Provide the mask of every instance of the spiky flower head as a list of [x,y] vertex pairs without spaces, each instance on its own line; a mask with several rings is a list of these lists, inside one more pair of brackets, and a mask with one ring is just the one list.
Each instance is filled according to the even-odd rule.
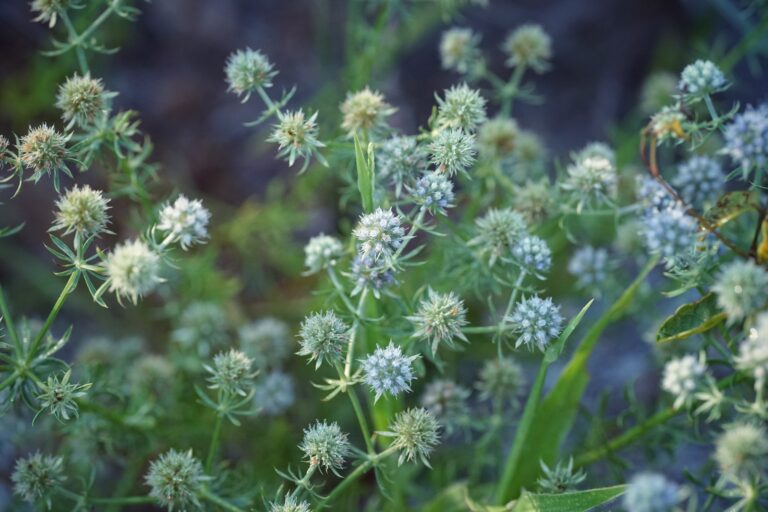
[[101,80],[92,78],[87,74],[83,76],[76,74],[67,79],[59,88],[56,103],[56,107],[62,111],[62,119],[70,125],[84,126],[93,123],[101,113],[105,111],[107,98],[115,95],[106,93]]
[[481,157],[491,159],[503,159],[513,155],[519,145],[521,131],[516,121],[506,117],[495,117],[484,122],[479,129],[477,139],[479,152]]
[[434,165],[438,166],[439,170],[446,172],[450,177],[460,172],[465,172],[474,164],[476,152],[474,135],[466,133],[460,129],[446,129],[438,132],[429,146],[430,160]]
[[293,378],[289,374],[276,370],[266,374],[258,381],[254,390],[253,402],[256,409],[269,416],[275,416],[281,414],[291,406],[295,401],[295,386]]
[[160,256],[155,252],[143,241],[136,239],[117,245],[108,256],[104,266],[110,283],[109,287],[110,291],[116,293],[118,300],[125,298],[130,299],[135,305],[141,297],[153,291],[162,280],[160,276]]
[[442,68],[455,71],[461,74],[471,73],[477,69],[479,61],[481,57],[479,48],[480,36],[472,31],[471,29],[454,27],[443,32],[439,46]]
[[375,394],[376,402],[383,394],[387,393],[395,397],[402,393],[411,391],[410,384],[415,377],[412,364],[419,356],[405,356],[400,348],[391,341],[387,347],[377,347],[374,352],[361,361],[364,381]]
[[407,461],[412,461],[418,457],[425,466],[431,467],[427,459],[439,442],[440,436],[439,432],[440,426],[433,414],[423,408],[411,408],[397,414],[388,431],[378,433],[388,437],[393,437],[392,446],[401,451],[397,462],[401,465]]
[[661,71],[653,73],[647,77],[643,83],[640,102],[643,112],[647,114],[651,114],[658,111],[668,104],[677,90],[677,86],[678,78],[673,74],[666,71]]
[[517,28],[509,34],[501,47],[508,56],[507,65],[511,67],[526,66],[539,73],[547,70],[552,53],[550,37],[539,24],[524,24]]
[[432,171],[421,176],[416,182],[413,188],[409,188],[415,203],[425,208],[433,214],[446,214],[446,209],[452,207],[455,196],[453,189],[453,184],[446,174],[438,171]]
[[363,257],[359,254],[353,259],[350,276],[355,285],[351,295],[355,296],[361,293],[365,289],[370,290],[376,298],[380,297],[382,292],[388,287],[396,283],[395,273],[391,267],[378,265],[372,259]]
[[719,92],[727,88],[727,82],[722,72],[713,62],[706,60],[698,60],[686,66],[682,71],[678,85],[678,88],[683,98],[686,102],[691,103],[698,101],[709,95]]
[[336,237],[320,234],[310,239],[304,249],[305,253],[305,263],[308,273],[316,273],[327,268],[334,267],[343,255],[343,247],[340,241]]
[[764,292],[768,287],[768,271],[751,261],[735,261],[727,265],[719,275],[712,289],[716,292],[718,305],[724,309],[731,323],[739,321],[752,314],[768,306],[768,295]]
[[768,313],[760,313],[757,318],[754,326],[750,329],[746,338],[741,342],[738,355],[735,359],[736,367],[741,370],[752,374],[756,381],[756,389],[761,389],[768,378]]
[[390,209],[384,210],[378,207],[373,213],[365,214],[361,216],[357,225],[353,230],[353,234],[360,243],[359,252],[362,257],[374,261],[383,260],[389,260],[404,242],[405,231],[401,224],[400,218]]
[[768,468],[765,461],[768,456],[768,433],[764,426],[750,423],[736,423],[726,427],[724,431],[715,441],[715,452],[714,457],[724,477],[734,481],[745,480],[750,481],[754,479],[764,477]]
[[656,137],[658,145],[668,140],[675,141],[679,141],[684,140],[686,136],[683,125],[686,119],[684,114],[678,108],[671,106],[666,106],[651,117],[650,126],[652,134]]
[[32,21],[47,23],[50,28],[53,28],[56,24],[60,14],[70,7],[71,0],[32,0],[30,5],[31,11],[37,15]]
[[521,164],[532,166],[540,165],[546,153],[544,145],[540,137],[534,132],[527,130],[520,130],[518,136],[514,154],[515,159]]
[[170,240],[178,241],[182,249],[186,250],[192,245],[205,242],[208,238],[208,226],[211,216],[210,211],[204,208],[200,199],[191,200],[181,194],[173,203],[167,203],[161,210],[157,227],[159,231],[166,233]]
[[92,383],[80,384],[70,382],[71,374],[71,369],[68,370],[60,377],[56,375],[49,375],[45,383],[40,387],[40,391],[37,397],[40,407],[38,415],[46,410],[60,421],[64,422],[79,417],[79,407],[77,400],[87,395],[87,391],[91,388]]
[[330,471],[339,476],[339,471],[344,468],[345,463],[351,452],[351,447],[347,434],[343,432],[336,422],[328,423],[324,420],[322,422],[318,420],[312,425],[304,430],[304,437],[299,447],[303,452],[310,466],[318,467],[322,471]]
[[266,55],[259,51],[248,48],[231,53],[225,65],[225,72],[229,90],[241,97],[243,102],[247,101],[251,94],[261,88],[267,88],[272,86],[272,78],[278,73],[273,68]]
[[576,161],[567,168],[567,176],[561,188],[572,193],[580,209],[585,205],[598,204],[615,199],[617,192],[618,177],[615,167],[608,158],[601,156],[590,156]]
[[652,177],[646,175],[639,176],[637,180],[635,193],[639,202],[646,212],[650,212],[654,209],[657,213],[675,205],[675,200],[664,186]]
[[280,365],[289,354],[292,346],[292,342],[289,336],[289,327],[284,321],[271,317],[266,317],[241,325],[238,329],[239,348],[252,359],[256,368],[274,367]]
[[176,327],[172,333],[172,340],[180,344],[186,349],[193,349],[200,357],[208,357],[212,347],[223,344],[227,337],[228,320],[225,311],[219,303],[204,301],[198,301],[185,306],[178,318]]
[[303,356],[308,356],[310,361],[316,361],[315,367],[319,368],[324,360],[332,364],[341,361],[343,352],[349,342],[349,335],[350,327],[335,315],[334,311],[330,311],[315,313],[305,318],[301,325],[299,334],[300,344],[300,349],[297,354]]
[[342,124],[342,128],[348,132],[350,136],[359,130],[365,131],[369,132],[386,125],[386,118],[393,114],[397,110],[386,102],[383,95],[377,91],[373,91],[368,87],[354,93],[348,93],[345,100],[340,107],[343,117]]
[[489,265],[493,266],[497,260],[504,258],[511,254],[512,246],[518,242],[520,238],[526,235],[526,225],[521,214],[508,208],[500,209],[491,208],[483,217],[476,220],[476,236],[469,241],[469,245],[478,247],[481,253],[489,257]]
[[8,155],[7,154],[8,150],[10,146],[10,140],[5,136],[0,134],[0,165],[2,164]]
[[376,147],[376,174],[382,178],[390,181],[395,187],[398,197],[403,183],[408,177],[415,176],[426,170],[429,164],[427,152],[423,145],[419,144],[415,137],[407,136],[394,136],[387,139]]
[[680,487],[667,479],[662,474],[646,472],[635,475],[629,482],[629,485],[623,499],[623,505],[627,512],[673,512],[684,497],[684,493]]
[[577,248],[569,260],[567,268],[568,272],[576,278],[577,286],[584,290],[591,290],[604,283],[608,272],[611,268],[608,252],[605,248],[596,248],[588,245]]
[[311,506],[308,502],[300,500],[292,494],[287,494],[282,501],[274,501],[269,504],[269,512],[312,512]]
[[545,240],[536,236],[524,236],[516,243],[512,244],[512,255],[519,264],[526,270],[535,274],[541,274],[546,273],[550,270],[551,264],[551,252]]
[[705,378],[706,372],[706,360],[703,351],[698,357],[688,354],[681,357],[672,359],[665,365],[662,383],[662,388],[674,396],[674,407],[679,408],[685,404],[690,403],[694,393],[701,385]]
[[479,91],[471,88],[464,83],[444,91],[444,98],[437,97],[438,108],[437,121],[438,126],[445,128],[458,128],[470,133],[475,131],[478,126],[486,120],[486,99],[482,97]]
[[103,196],[101,191],[95,190],[88,185],[72,187],[56,201],[57,210],[55,220],[52,226],[51,230],[62,230],[65,234],[76,233],[86,237],[104,233],[109,221],[108,208],[109,200]]
[[535,225],[540,223],[550,217],[555,206],[555,201],[553,195],[553,188],[547,179],[545,178],[538,181],[528,181],[522,186],[517,191],[514,198],[514,210],[521,215],[524,221],[528,225]]
[[685,202],[699,209],[703,207],[712,205],[723,191],[725,178],[720,165],[716,160],[703,156],[694,156],[679,166],[677,174],[671,182]]
[[171,449],[152,462],[145,477],[145,484],[150,487],[149,495],[170,511],[184,511],[190,508],[195,509],[201,508],[198,496],[208,478],[204,474],[203,467],[200,461],[194,457],[191,450],[184,452]]
[[480,398],[484,400],[492,400],[501,399],[514,401],[522,392],[525,385],[525,379],[522,367],[516,361],[510,357],[494,358],[487,360],[480,372],[478,381],[475,385],[476,389],[480,392]]
[[451,348],[455,347],[455,339],[467,342],[467,338],[462,331],[462,327],[467,325],[466,314],[466,308],[462,300],[452,292],[445,294],[439,293],[429,288],[426,297],[420,303],[415,315],[407,317],[414,325],[415,331],[412,336],[416,338],[423,339],[431,344],[432,353],[436,354],[439,345],[444,344]]
[[610,147],[607,143],[598,141],[593,141],[584,146],[582,149],[576,152],[571,155],[574,162],[577,162],[592,158],[601,158],[607,160],[611,166],[616,167],[616,155],[614,149]]
[[253,385],[253,379],[256,373],[252,372],[253,361],[244,353],[236,349],[232,349],[226,352],[222,352],[216,355],[213,360],[213,365],[202,365],[209,374],[208,380],[210,389],[216,389],[228,394],[234,394],[242,396],[247,396]]
[[307,118],[302,109],[294,111],[278,112],[278,123],[273,126],[273,130],[267,141],[278,144],[278,157],[287,159],[289,166],[293,166],[294,162],[301,157],[304,161],[301,171],[307,170],[312,156],[316,154],[319,149],[326,146],[318,139],[317,112]]
[[26,135],[22,137],[17,148],[21,161],[25,167],[34,170],[33,178],[36,182],[45,174],[61,171],[69,172],[66,167],[65,161],[69,156],[67,145],[70,137],[55,130],[55,128],[46,124],[42,124],[37,127],[31,127]]
[[437,379],[427,385],[421,399],[421,405],[439,421],[449,433],[457,427],[464,425],[470,417],[468,401],[470,394],[469,390],[448,379]]
[[27,457],[17,460],[11,479],[14,485],[14,493],[29,503],[43,503],[49,510],[52,505],[52,496],[59,487],[61,487],[66,478],[63,473],[63,458],[50,455],[45,455],[37,452]]
[[668,267],[672,267],[679,258],[689,255],[695,248],[698,242],[699,227],[696,221],[687,214],[683,206],[679,204],[671,204],[667,207],[662,209],[650,208],[643,217],[640,225],[642,237],[646,246],[651,253],[660,254],[664,259]]
[[560,308],[554,304],[551,298],[543,299],[537,296],[533,296],[520,301],[507,319],[518,337],[515,346],[519,347],[523,343],[530,350],[537,348],[544,352],[550,343],[558,337],[562,329],[563,318],[559,312]]
[[725,127],[724,134],[725,143],[722,153],[726,154],[737,164],[741,167],[743,177],[745,181],[751,171],[764,169],[768,162],[768,104],[762,104],[756,108],[750,106],[743,112],[734,117],[730,124]]
[[540,464],[544,475],[537,480],[538,488],[544,493],[558,494],[576,490],[577,486],[585,480],[587,475],[581,468],[574,472],[573,459],[571,458],[567,463],[559,460],[554,468],[550,468],[541,460]]

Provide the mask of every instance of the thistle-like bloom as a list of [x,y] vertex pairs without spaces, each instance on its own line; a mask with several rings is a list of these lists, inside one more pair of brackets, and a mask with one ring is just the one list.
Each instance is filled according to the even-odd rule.
[[494,358],[487,360],[480,372],[478,380],[474,387],[480,392],[480,398],[483,400],[497,400],[514,401],[522,394],[525,384],[525,379],[522,367],[516,361],[510,357],[501,358]]
[[64,231],[65,234],[72,233],[77,233],[85,237],[104,233],[109,221],[108,208],[109,200],[103,196],[101,191],[92,189],[87,185],[80,187],[76,186],[70,189],[56,201],[57,210],[55,220],[51,229]]
[[568,174],[562,186],[563,190],[573,193],[580,209],[589,204],[597,204],[615,199],[617,192],[618,177],[615,166],[611,164],[610,160],[601,156],[590,156],[576,161],[566,169]]
[[723,190],[725,181],[720,164],[712,158],[701,156],[695,156],[679,166],[677,174],[671,182],[685,202],[699,209],[714,203]]
[[602,158],[609,161],[611,166],[616,167],[616,158],[615,151],[607,143],[596,141],[589,143],[580,150],[571,155],[574,162],[578,162],[592,158]]
[[698,101],[707,96],[724,90],[728,84],[721,70],[712,61],[696,60],[695,62],[686,66],[682,71],[678,86],[683,98],[686,102],[691,103]]
[[481,125],[478,132],[477,141],[480,155],[484,158],[491,159],[504,159],[514,154],[519,145],[521,132],[517,122],[512,119],[504,117],[497,117],[487,121]]
[[765,477],[768,468],[765,461],[768,457],[768,433],[764,426],[750,423],[737,423],[726,427],[725,431],[717,438],[715,443],[716,447],[714,457],[720,469],[722,475],[732,481],[738,481],[742,480],[751,481],[755,479]]
[[321,148],[326,146],[318,138],[317,111],[307,119],[302,109],[291,112],[278,112],[278,123],[274,125],[272,133],[267,140],[278,144],[278,157],[287,159],[289,166],[293,166],[297,158],[302,158],[304,162],[300,172],[305,171],[309,164],[312,156]]
[[434,165],[438,166],[440,171],[446,172],[450,177],[460,172],[465,172],[474,164],[476,152],[474,135],[466,133],[460,129],[448,129],[439,131],[429,146],[430,160]]
[[277,367],[290,353],[292,345],[289,335],[289,326],[283,321],[269,316],[240,326],[238,330],[238,338],[240,349],[253,360],[255,368]]
[[340,108],[343,116],[342,127],[351,137],[357,130],[372,131],[386,125],[386,118],[393,114],[397,110],[386,102],[383,95],[379,92],[366,88],[354,93],[348,93],[346,98]]
[[381,259],[389,260],[404,242],[405,232],[401,224],[400,218],[391,211],[378,208],[372,213],[362,215],[357,225],[353,231],[353,235],[360,241],[359,250],[361,256],[366,259],[377,261]]
[[535,274],[541,274],[546,273],[550,270],[551,264],[551,251],[547,245],[546,241],[536,236],[525,236],[512,245],[512,255],[519,264],[526,270]]
[[385,267],[378,265],[369,258],[365,258],[358,254],[353,261],[351,269],[350,276],[355,284],[354,288],[350,295],[356,296],[365,289],[370,290],[376,298],[380,298],[381,292],[390,286],[396,283],[395,274],[391,267]]
[[171,240],[179,242],[182,249],[187,250],[191,245],[202,243],[208,239],[208,226],[211,214],[202,204],[201,200],[190,200],[181,194],[173,203],[166,204],[161,210],[157,227],[159,231],[167,233],[167,237]]
[[674,74],[664,71],[660,71],[653,73],[647,77],[643,83],[640,102],[642,111],[647,114],[651,114],[658,111],[670,103],[671,98],[677,91],[677,85],[678,79]]
[[665,365],[662,383],[662,388],[671,394],[675,397],[674,407],[679,408],[685,404],[690,403],[694,393],[701,385],[706,375],[706,361],[703,351],[698,358],[689,354],[679,358],[672,359]]
[[311,505],[305,501],[301,501],[292,494],[287,494],[283,500],[284,501],[275,501],[270,503],[269,512],[312,512]]
[[52,505],[52,497],[66,479],[63,472],[63,458],[50,455],[45,455],[38,452],[25,458],[17,460],[11,479],[14,485],[14,493],[29,503],[43,503],[49,510]]
[[105,269],[110,283],[109,290],[116,293],[118,300],[129,298],[135,305],[141,297],[153,291],[162,280],[160,276],[160,256],[150,249],[148,245],[139,239],[135,239],[116,246],[113,251],[109,254],[105,263]]
[[471,88],[466,84],[461,84],[444,91],[444,99],[437,97],[438,108],[437,125],[446,128],[458,128],[470,133],[474,132],[478,126],[486,120],[486,100],[481,96],[479,91]]
[[574,472],[572,457],[567,464],[560,460],[554,468],[549,468],[544,462],[540,462],[543,474],[543,476],[537,480],[538,487],[542,492],[556,494],[568,492],[576,490],[577,486],[586,479],[586,474],[581,468]]
[[267,88],[272,86],[272,78],[278,73],[273,68],[266,55],[259,51],[248,48],[234,52],[228,58],[225,67],[226,78],[228,85],[228,90],[243,98],[243,102],[247,101],[251,94],[261,88]]
[[318,420],[308,428],[304,430],[304,438],[299,447],[303,452],[310,466],[316,466],[322,471],[330,471],[339,476],[339,471],[344,468],[345,463],[351,452],[351,447],[347,434],[343,432],[336,422],[330,423]]
[[209,478],[205,476],[201,462],[193,456],[192,451],[181,452],[172,449],[151,462],[149,470],[145,477],[145,484],[150,487],[150,495],[171,512],[176,510],[184,511],[190,508],[195,509],[200,507],[198,496],[204,485]]
[[666,106],[652,116],[650,124],[651,131],[656,138],[658,145],[668,140],[677,141],[681,141],[685,139],[686,135],[683,126],[685,119],[685,115],[676,107]]
[[267,374],[258,381],[254,390],[253,404],[260,412],[269,416],[276,416],[281,414],[287,410],[295,401],[295,386],[293,378],[290,375],[278,370],[276,370]]
[[67,146],[70,136],[57,132],[54,127],[43,124],[35,128],[30,127],[29,132],[21,139],[17,148],[20,159],[24,166],[34,171],[33,178],[36,182],[42,175],[59,171],[69,172],[66,167],[65,160],[70,156]]
[[511,254],[512,246],[518,242],[520,238],[526,235],[526,226],[522,216],[511,209],[491,209],[482,217],[476,220],[476,236],[467,243],[472,246],[477,246],[482,254],[489,256],[489,265],[493,266],[497,261]]
[[255,373],[251,371],[253,365],[253,361],[241,351],[233,349],[218,354],[214,357],[213,365],[203,365],[206,371],[210,373],[208,380],[210,389],[216,389],[228,394],[234,394],[242,396],[247,396],[253,385],[253,380]]
[[396,193],[399,197],[404,180],[427,170],[429,164],[427,150],[419,144],[415,137],[405,136],[392,136],[376,147],[376,174],[382,178],[390,180],[395,187]]
[[453,184],[446,174],[438,171],[433,171],[425,174],[417,180],[414,186],[410,190],[415,203],[429,210],[433,215],[439,213],[445,215],[446,209],[452,207],[455,196],[453,189]]
[[374,352],[362,361],[363,380],[375,394],[375,402],[386,392],[396,398],[400,393],[411,391],[410,384],[415,377],[412,363],[419,356],[405,356],[400,348],[390,341],[388,347],[377,347]]
[[673,197],[669,193],[657,180],[649,176],[640,176],[637,181],[636,188],[636,195],[638,200],[645,209],[647,214],[655,212],[660,212],[676,205]]
[[698,239],[699,227],[696,221],[686,213],[682,205],[673,204],[663,210],[649,209],[644,216],[641,223],[641,235],[649,252],[660,254],[665,260],[668,267],[672,267],[678,258],[687,256],[695,249]]
[[756,381],[755,389],[761,389],[768,377],[768,313],[762,313],[756,318],[755,326],[751,328],[745,340],[741,342],[738,355],[735,359],[737,368],[752,374]]
[[549,62],[552,53],[551,46],[551,38],[543,29],[540,25],[534,24],[524,24],[510,33],[501,47],[508,56],[507,65],[511,67],[525,66],[530,68],[539,73],[547,70],[549,66]]
[[545,178],[538,181],[528,181],[522,186],[518,190],[514,198],[514,210],[521,215],[524,221],[528,225],[535,225],[542,222],[551,216],[555,206],[555,200],[553,194],[553,188],[547,179]]
[[518,336],[515,347],[519,347],[522,343],[530,349],[539,348],[543,353],[553,340],[558,337],[562,329],[563,318],[559,311],[559,306],[555,305],[551,298],[542,299],[536,295],[519,302],[507,320],[513,326],[513,330]]
[[684,493],[680,487],[667,479],[661,474],[647,472],[637,474],[630,480],[628,489],[623,498],[623,505],[627,512],[673,512],[684,497]]
[[718,276],[712,290],[716,292],[718,305],[724,309],[730,323],[736,322],[764,308],[768,303],[768,296],[765,292],[768,287],[768,271],[751,261],[735,261],[727,265]]
[[75,124],[82,126],[93,123],[102,112],[106,111],[106,98],[115,94],[107,94],[100,79],[94,79],[88,75],[82,76],[75,74],[64,82],[59,88],[56,103],[56,107],[62,111],[62,119],[71,126]]
[[477,69],[481,56],[479,48],[480,36],[475,33],[470,29],[466,28],[452,28],[443,32],[439,46],[442,67],[448,70],[452,70],[462,74],[470,73]]
[[521,164],[532,166],[539,165],[542,161],[545,155],[545,149],[541,138],[532,131],[524,130],[520,130],[515,148],[514,155],[517,161]]
[[91,383],[81,384],[70,382],[71,374],[71,370],[69,370],[60,378],[54,375],[49,375],[45,383],[40,388],[40,392],[37,396],[40,406],[39,414],[46,410],[60,421],[64,422],[79,417],[79,408],[77,400],[85,396],[92,385]]
[[311,238],[304,249],[305,255],[305,264],[308,273],[313,274],[330,267],[334,267],[343,255],[343,247],[340,241],[336,238],[328,235],[321,234]]
[[427,459],[439,442],[440,437],[439,433],[440,425],[432,413],[422,408],[412,408],[397,414],[388,431],[378,433],[388,437],[393,437],[392,446],[401,451],[397,462],[401,465],[406,461],[412,461],[418,457],[426,467],[431,467]]
[[228,319],[225,312],[219,304],[212,302],[193,302],[183,309],[178,319],[177,326],[173,331],[171,337],[173,341],[178,343],[186,349],[193,349],[201,357],[208,357],[212,347],[223,344],[227,338]]
[[342,355],[348,344],[350,327],[337,317],[333,310],[324,312],[315,313],[309,316],[302,322],[299,333],[300,349],[297,354],[303,356],[308,356],[310,361],[316,361],[315,368],[319,368],[324,360],[332,364],[342,361]]
[[605,282],[608,270],[611,268],[607,250],[603,248],[595,248],[588,245],[579,248],[574,252],[569,261],[567,268],[568,272],[576,278],[577,286],[582,289],[587,290],[591,290],[598,287]]
[[743,179],[746,180],[751,171],[764,169],[768,162],[768,104],[763,104],[756,108],[750,106],[743,112],[733,118],[732,122],[725,127],[724,133],[725,145],[721,152],[730,157],[742,170]]
[[30,7],[32,12],[38,14],[32,21],[47,23],[51,29],[55,26],[60,14],[70,7],[71,1],[69,0],[32,0]]
[[441,294],[429,288],[427,295],[421,302],[415,315],[407,317],[414,325],[415,331],[413,337],[423,339],[430,343],[433,355],[436,354],[439,345],[444,344],[454,349],[456,338],[467,343],[467,339],[461,328],[467,324],[466,315],[466,309],[462,300],[452,292]]
[[445,428],[449,433],[457,427],[465,424],[470,417],[470,412],[468,402],[470,391],[450,380],[444,379],[437,379],[427,385],[421,399],[421,405],[435,417]]

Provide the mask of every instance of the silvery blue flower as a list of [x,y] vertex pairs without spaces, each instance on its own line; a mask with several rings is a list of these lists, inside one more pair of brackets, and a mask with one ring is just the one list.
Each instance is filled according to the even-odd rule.
[[512,255],[521,266],[528,271],[535,274],[546,273],[550,270],[551,264],[551,251],[547,245],[546,241],[536,236],[525,236],[518,241],[512,244]]
[[432,171],[419,178],[410,190],[416,204],[420,205],[426,208],[434,214],[437,213],[446,214],[446,209],[452,207],[454,198],[453,184],[446,174],[438,171]]
[[567,268],[569,273],[575,277],[579,288],[587,290],[591,289],[601,284],[605,281],[610,266],[608,252],[605,248],[597,248],[587,245],[577,249],[573,254],[569,260]]
[[756,108],[750,106],[743,112],[734,117],[732,122],[725,127],[724,132],[725,146],[721,151],[732,159],[735,163],[741,167],[743,179],[746,180],[751,171],[764,169],[768,163],[768,104],[763,104]]
[[706,60],[698,60],[688,65],[683,70],[678,85],[678,87],[685,101],[691,103],[699,100],[706,96],[719,92],[726,88],[728,84],[725,77],[722,72],[713,62]]
[[623,504],[627,512],[672,512],[684,497],[680,487],[668,480],[661,474],[645,472],[637,474],[630,480],[628,489],[623,498]]
[[712,205],[723,191],[725,178],[720,165],[717,161],[711,158],[702,156],[694,156],[678,167],[678,172],[671,182],[682,198],[687,204],[700,209],[705,205]]
[[362,215],[352,234],[360,241],[359,250],[361,256],[376,261],[382,259],[386,260],[392,256],[404,242],[405,232],[401,224],[400,218],[390,210],[385,210],[378,208],[372,213]]
[[267,416],[275,416],[279,415],[292,406],[295,401],[295,386],[293,378],[288,374],[279,370],[274,370],[261,377],[256,383],[254,390],[253,403],[255,408]]
[[526,345],[529,349],[538,348],[544,352],[551,342],[558,337],[562,329],[563,318],[559,311],[559,306],[555,305],[551,298],[543,299],[537,296],[532,296],[519,302],[507,320],[512,325],[513,331],[518,336],[515,346]]
[[412,364],[419,356],[405,356],[400,348],[390,341],[388,347],[377,347],[373,353],[361,361],[364,381],[375,394],[375,401],[386,393],[395,397],[404,392],[410,391],[410,384],[415,377]]

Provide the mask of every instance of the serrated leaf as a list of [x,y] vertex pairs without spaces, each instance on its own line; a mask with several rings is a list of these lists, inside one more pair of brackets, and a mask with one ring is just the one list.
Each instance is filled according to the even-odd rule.
[[698,300],[680,307],[662,323],[656,337],[656,343],[664,343],[681,340],[696,334],[708,331],[722,322],[726,319],[726,314],[718,307],[716,295],[711,292]]
[[515,502],[511,512],[587,512],[616,499],[626,491],[627,485],[619,485],[617,486],[558,494],[533,494],[525,491],[520,499]]
[[757,193],[750,191],[730,191],[722,195],[713,207],[709,208],[703,215],[704,220],[714,227],[718,228],[731,221],[750,210],[759,209],[759,199]]

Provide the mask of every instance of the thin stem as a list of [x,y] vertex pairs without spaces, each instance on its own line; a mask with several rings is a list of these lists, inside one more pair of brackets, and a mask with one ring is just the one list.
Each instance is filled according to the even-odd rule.
[[223,414],[219,411],[217,414],[206,460],[205,469],[206,473],[210,474],[220,441],[223,418]]
[[207,489],[204,488],[199,491],[199,495],[206,500],[216,505],[229,512],[245,512],[244,510],[226,501],[220,497],[212,493]]
[[403,242],[393,256],[391,261],[396,261],[398,257],[402,254],[409,241],[413,239],[421,224],[423,220],[426,213],[426,207],[421,207],[417,216],[414,220],[409,231],[405,237]]
[[508,116],[511,112],[513,101],[517,94],[524,73],[526,69],[526,65],[518,65],[515,69],[510,79],[504,87],[502,91],[503,95],[501,109],[501,114],[504,116]]
[[26,356],[26,364],[28,365],[32,360],[40,344],[48,332],[59,313],[68,295],[74,290],[74,286],[79,278],[80,270],[75,270],[70,276],[41,329],[31,344]]
[[503,356],[502,351],[502,344],[501,335],[504,331],[506,329],[507,319],[511,313],[516,302],[519,291],[526,276],[527,272],[523,269],[520,273],[514,284],[505,312],[497,328],[497,332],[499,336],[498,345],[498,357],[500,360]]
[[[362,407],[354,387],[350,387],[345,389],[346,394],[348,395],[357,419],[361,430],[368,453],[372,455],[375,451],[372,440],[372,436]],[[346,378],[340,365],[337,362],[336,367],[339,377],[342,381],[346,381]]]
[[149,496],[129,496],[127,497],[101,498],[88,498],[88,502],[92,504],[115,505],[123,505],[146,504],[155,503],[155,499]]
[[319,508],[322,509],[335,499],[347,488],[380,461],[395,452],[397,449],[391,446],[380,453],[371,456],[366,460],[351,473],[344,478],[320,503]]
[[365,300],[367,296],[367,288],[364,288],[360,295],[357,308],[354,310],[355,314],[355,318],[350,336],[350,341],[348,347],[345,363],[344,374],[347,380],[351,378],[357,334],[360,324],[360,319],[363,315],[365,304]]
[[464,327],[461,329],[463,333],[473,334],[476,333],[495,333],[499,331],[499,325],[493,325],[491,326],[474,326]]
[[62,9],[59,14],[64,24],[69,36],[71,44],[72,44],[75,50],[82,75],[89,75],[90,72],[85,52],[82,46],[81,47],[82,42],[77,42],[79,37],[65,9]]
[[103,24],[116,9],[118,7],[122,0],[112,0],[108,8],[103,11],[101,15],[95,19],[93,23],[76,38],[73,42],[76,45],[80,45],[96,30]]
[[6,379],[1,382],[0,383],[0,390],[4,389],[15,382],[15,380],[19,377],[19,373],[18,370],[14,370]]
[[707,108],[709,114],[714,124],[717,125],[719,124],[720,120],[719,116],[715,108],[710,95],[704,95],[704,101]]
[[21,344],[6,302],[5,295],[1,286],[0,287],[0,311],[10,338],[14,345],[17,356],[21,356],[22,352]]
[[339,279],[337,274],[335,270],[332,266],[327,266],[327,272],[332,283],[334,287],[339,294],[343,302],[350,312],[354,314],[356,311],[355,307],[352,303],[347,295],[343,286]]

